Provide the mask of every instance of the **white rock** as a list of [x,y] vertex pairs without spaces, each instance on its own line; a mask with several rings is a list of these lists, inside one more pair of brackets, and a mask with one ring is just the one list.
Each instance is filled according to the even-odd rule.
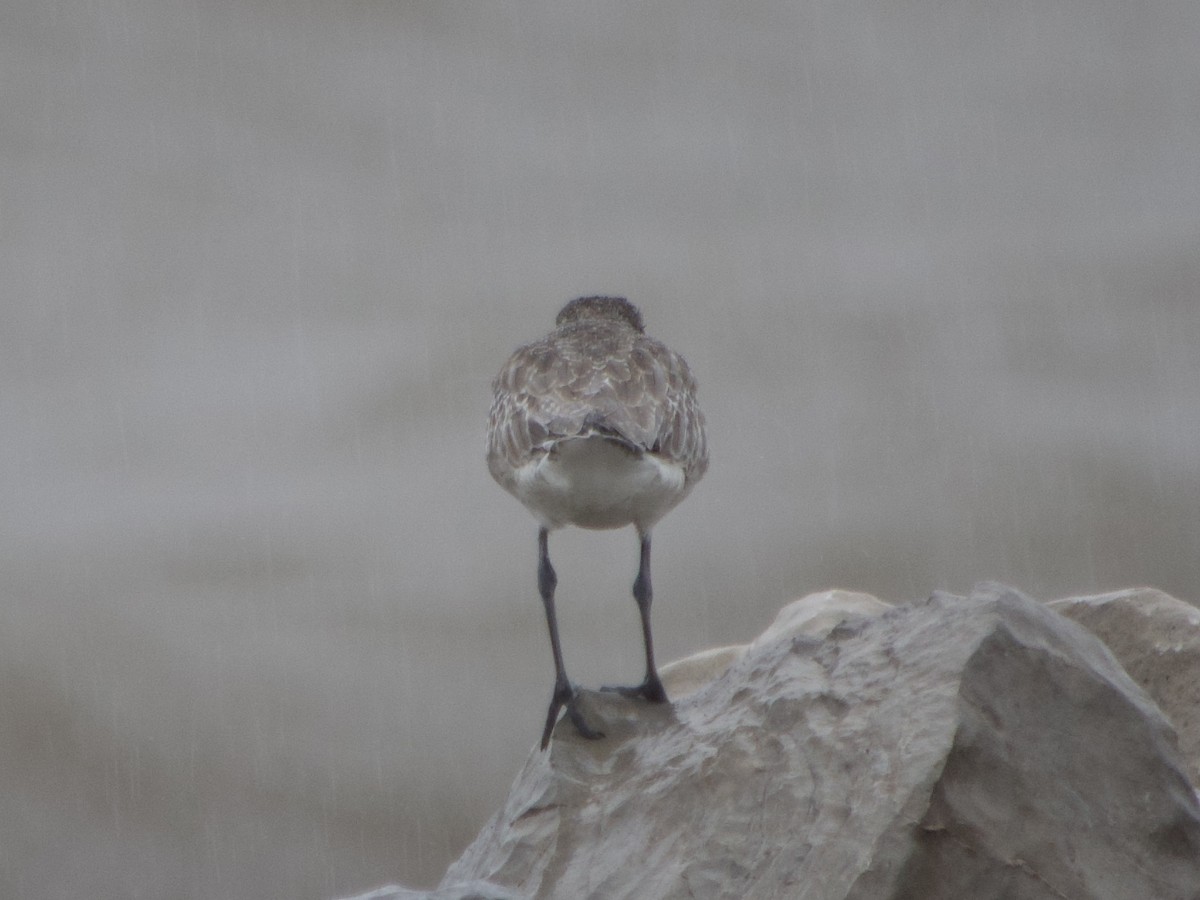
[[750,645],[756,647],[783,637],[804,634],[814,637],[824,637],[834,628],[843,622],[854,618],[875,616],[890,610],[892,606],[868,594],[835,589],[826,592],[811,594],[789,603],[782,608],[770,626]]
[[649,705],[609,694],[588,693],[585,714],[609,736],[589,743],[561,724],[549,752],[532,753],[503,807],[446,875],[443,892],[471,882],[529,898],[717,898],[830,900],[892,898],[1076,898],[1196,900],[1200,884],[1200,813],[1163,714],[1092,634],[1013,591],[991,586],[964,598],[938,595],[926,602],[846,622],[821,641],[784,625],[774,640],[758,640],[724,675],[670,706]]
[[523,896],[508,889],[482,882],[476,881],[434,891],[421,891],[408,889],[393,885],[373,890],[365,894],[359,895],[348,900],[523,900]]
[[730,645],[704,650],[662,666],[659,672],[668,696],[673,700],[679,700],[720,676],[744,653],[749,645]]
[[1047,606],[1086,627],[1104,641],[1129,674],[1155,701],[1172,722],[1178,734],[1180,747],[1194,785],[1200,783],[1200,609],[1162,592],[1149,588],[1137,588],[1101,595],[1052,601]]
[[679,700],[721,675],[750,648],[786,636],[801,634],[823,637],[836,626],[851,618],[877,615],[893,607],[870,595],[835,589],[806,596],[789,603],[782,608],[768,629],[751,644],[731,645],[704,650],[661,667],[660,676],[671,700]]

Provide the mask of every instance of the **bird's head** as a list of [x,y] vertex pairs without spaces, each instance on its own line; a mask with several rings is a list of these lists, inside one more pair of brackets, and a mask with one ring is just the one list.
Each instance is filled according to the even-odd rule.
[[625,298],[600,296],[579,297],[570,301],[561,309],[556,318],[556,326],[560,327],[567,323],[589,319],[612,320],[623,322],[639,332],[645,331],[641,312]]

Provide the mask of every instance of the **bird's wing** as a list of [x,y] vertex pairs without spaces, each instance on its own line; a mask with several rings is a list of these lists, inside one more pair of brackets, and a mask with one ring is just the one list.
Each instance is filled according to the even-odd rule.
[[494,399],[489,420],[489,461],[512,469],[562,440],[602,433],[635,449],[655,453],[695,469],[688,477],[700,477],[707,459],[702,415],[695,399],[696,385],[683,358],[658,341],[640,335],[623,353],[588,354],[581,345],[559,344],[552,350],[544,340],[520,349],[511,358],[494,382]]

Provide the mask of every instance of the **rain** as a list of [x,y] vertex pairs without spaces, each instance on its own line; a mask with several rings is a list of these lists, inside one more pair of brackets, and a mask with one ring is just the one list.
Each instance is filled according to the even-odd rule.
[[[438,4],[101,0],[80,6],[16,0],[0,16],[5,77],[0,212],[4,296],[0,541],[0,896],[332,898],[391,882],[430,887],[491,815],[538,737],[554,674],[535,585],[536,523],[486,473],[483,437],[493,375],[515,347],[548,331],[562,302],[592,292],[629,296],[654,334],[684,354],[699,380],[713,460],[703,484],[655,530],[655,634],[660,661],[755,636],[788,599],[837,586],[903,602],[997,578],[1043,599],[1144,585],[1200,600],[1200,296],[1200,6],[1188,2],[1020,4],[664,3],[646,7],[567,3]],[[628,532],[555,532],[560,624],[573,677],[588,685],[639,675],[635,537]]]

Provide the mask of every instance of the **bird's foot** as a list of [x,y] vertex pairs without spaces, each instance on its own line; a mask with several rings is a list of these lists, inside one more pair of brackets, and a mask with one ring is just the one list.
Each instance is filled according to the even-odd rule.
[[543,751],[547,748],[554,728],[558,720],[560,711],[564,710],[580,736],[589,740],[602,739],[605,735],[589,726],[578,707],[578,693],[576,688],[567,681],[556,682],[554,693],[548,710],[546,722],[540,746]]
[[649,675],[642,683],[632,686],[601,686],[602,691],[614,692],[630,698],[641,698],[653,703],[665,703],[669,701],[664,687],[658,675]]

